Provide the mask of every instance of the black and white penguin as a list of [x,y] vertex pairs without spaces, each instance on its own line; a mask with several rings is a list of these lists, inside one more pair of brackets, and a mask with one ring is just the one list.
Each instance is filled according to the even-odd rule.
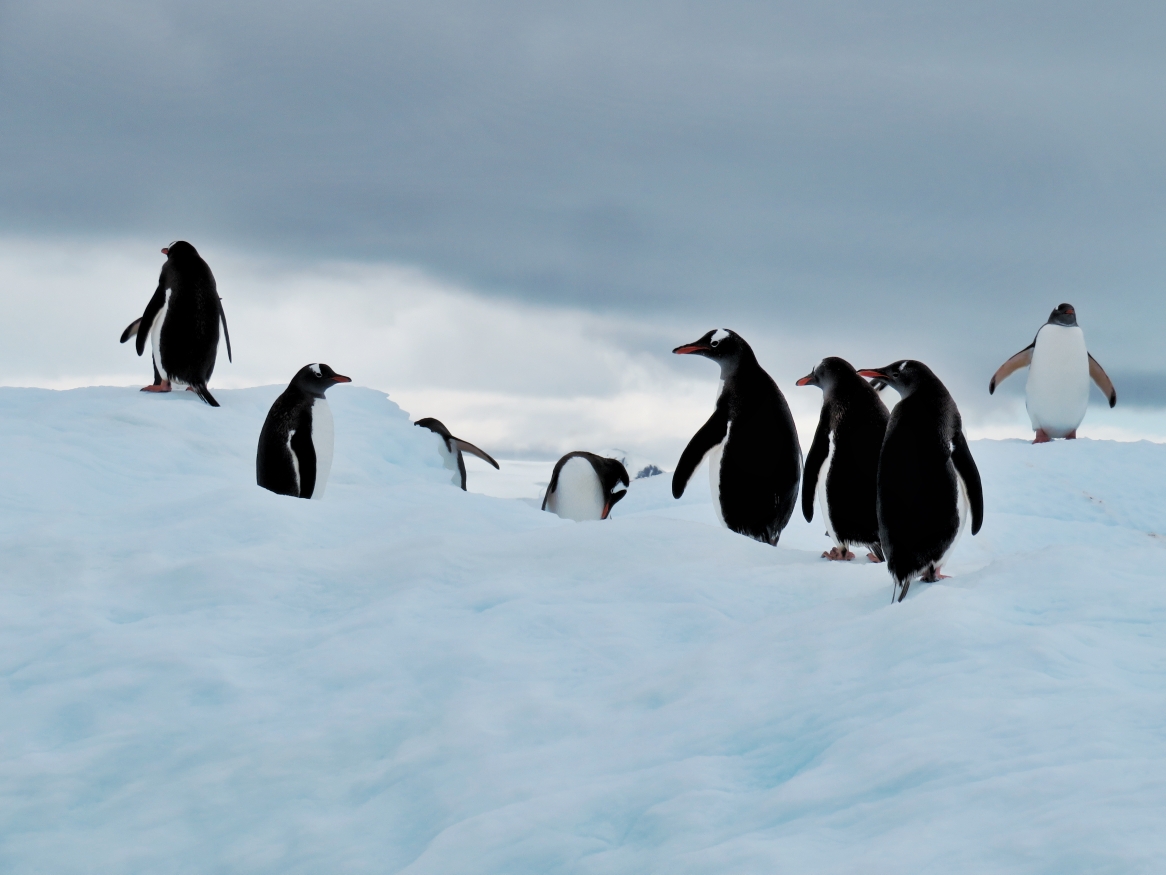
[[555,464],[542,504],[542,510],[552,512],[563,518],[578,521],[606,519],[614,505],[625,497],[630,478],[625,466],[618,460],[583,451],[575,451],[565,455]]
[[710,331],[696,341],[673,349],[674,354],[697,354],[714,360],[721,368],[721,381],[714,413],[690,440],[673,474],[672,491],[675,498],[681,497],[694,470],[707,455],[713,504],[721,522],[729,529],[775,546],[794,510],[801,476],[801,454],[795,424],[785,398],[771,377],[762,369],[749,345],[737,334],[724,328]]
[[462,452],[476,456],[499,470],[499,464],[490,456],[478,447],[452,435],[443,423],[434,418],[422,418],[413,424],[431,430],[442,439],[440,449],[445,467],[454,472],[452,483],[460,486],[461,490],[466,490],[466,470]]
[[891,413],[880,453],[877,490],[877,511],[880,540],[899,601],[903,600],[912,579],[934,582],[944,577],[940,572],[962,533],[970,507],[973,536],[980,530],[983,519],[983,497],[980,477],[963,432],[959,410],[944,385],[925,364],[912,360],[901,360],[883,368],[859,370],[858,375],[884,381],[902,396]]
[[861,545],[869,550],[868,559],[882,562],[877,513],[877,481],[879,457],[890,414],[875,388],[860,376],[848,362],[838,357],[826,357],[808,375],[798,380],[798,386],[814,385],[823,389],[823,403],[817,429],[805,463],[801,492],[802,511],[807,523],[812,521],[816,496],[830,538],[836,546],[821,556],[833,560],[851,560],[855,555],[849,551],[849,545]]
[[1026,388],[1026,405],[1036,436],[1033,443],[1047,442],[1055,438],[1076,439],[1076,431],[1084,417],[1088,403],[1090,377],[1108,398],[1110,408],[1116,405],[1116,390],[1101,365],[1087,352],[1082,329],[1077,324],[1075,310],[1070,304],[1062,303],[1051,314],[1046,324],[1039,329],[1032,344],[1008,359],[990,379],[989,392],[993,394],[996,386],[1016,370],[1028,366],[1029,372]]
[[141,391],[170,392],[172,383],[186,386],[211,406],[220,406],[206,387],[215,367],[219,338],[218,322],[222,322],[229,360],[232,356],[227,324],[214,277],[209,267],[192,245],[184,241],[176,241],[160,251],[167,257],[160,274],[158,286],[141,317],[127,326],[120,339],[123,344],[136,335],[136,354],[142,355],[147,334],[151,341],[155,382]]
[[300,369],[269,410],[259,438],[256,462],[257,484],[275,493],[309,499],[322,497],[332,465],[334,433],[333,419],[324,393],[335,384],[352,382],[349,377],[338,374],[326,364],[312,363]]

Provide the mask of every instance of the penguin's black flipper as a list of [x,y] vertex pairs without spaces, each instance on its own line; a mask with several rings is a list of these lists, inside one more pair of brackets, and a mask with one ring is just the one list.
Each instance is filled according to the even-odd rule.
[[460,477],[460,486],[463,491],[467,491],[466,487],[467,479],[467,474],[463,455],[459,451],[456,455]]
[[483,460],[500,470],[499,464],[488,454],[479,448],[459,438],[453,437],[451,440],[456,450],[473,455]]
[[821,467],[827,457],[829,450],[829,414],[825,404],[820,415],[819,423],[804,468],[801,494],[803,515],[807,522],[812,522],[814,510],[813,506],[817,483]]
[[140,320],[136,334],[136,351],[139,356],[143,355],[146,338],[149,334],[155,319],[165,303],[165,290],[161,282],[154,294],[148,303]]
[[674,498],[680,498],[683,494],[688,481],[692,474],[708,452],[723,441],[727,433],[729,420],[727,407],[718,402],[718,406],[712,415],[690,440],[683,452],[673,476],[672,491]]
[[1110,408],[1114,407],[1116,403],[1116,391],[1111,381],[1099,363],[1093,358],[1091,354],[1088,354],[1089,370],[1090,376],[1097,385],[1100,390],[1105,394],[1108,400]]
[[220,405],[211,394],[205,385],[190,386],[191,388],[204,402],[213,407],[219,407]]
[[134,320],[123,332],[120,338],[120,343],[124,343],[137,334],[141,323],[141,317]]
[[221,297],[220,296],[218,305],[219,313],[222,322],[228,355],[229,361],[233,363],[231,344],[229,336],[229,331],[227,327],[227,323]]
[[990,380],[989,393],[993,395],[996,386],[1015,371],[1030,365],[1036,341],[1034,340],[1032,344],[1011,357],[1003,363]]
[[967,490],[972,512],[972,535],[977,534],[983,524],[983,500],[982,485],[978,469],[971,454],[962,430],[958,430],[953,440],[952,461]]
[[311,437],[312,426],[310,408],[305,406],[296,423],[294,431],[289,440],[289,446],[298,463],[299,485],[299,498],[310,499],[314,491],[317,473],[317,462],[315,450]]

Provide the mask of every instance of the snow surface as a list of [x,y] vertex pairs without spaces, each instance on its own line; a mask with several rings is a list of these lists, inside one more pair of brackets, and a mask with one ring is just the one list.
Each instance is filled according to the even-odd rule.
[[380,393],[346,385],[332,391],[336,459],[324,501],[279,497],[254,486],[254,450],[266,410],[282,387],[217,392],[218,411],[187,394],[145,395],[131,389],[0,390],[2,580],[0,586],[0,871],[18,873],[542,873],[1159,872],[1166,863],[1166,447],[1157,444],[973,442],[988,505],[982,533],[963,538],[943,583],[913,585],[905,602],[892,606],[890,578],[881,566],[819,560],[830,539],[797,517],[775,549],[719,528],[701,480],[674,502],[668,475],[635,481],[609,521],[574,524],[516,501],[453,489],[431,439]]

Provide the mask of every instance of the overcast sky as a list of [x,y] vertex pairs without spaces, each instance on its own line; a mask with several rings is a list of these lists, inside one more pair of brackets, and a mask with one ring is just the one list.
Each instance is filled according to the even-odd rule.
[[5,281],[0,383],[67,385],[150,373],[123,347],[106,345],[149,299],[166,242],[185,237],[209,258],[229,311],[238,311],[237,366],[219,365],[217,384],[285,380],[294,355],[314,357],[312,341],[364,366],[370,383],[411,400],[420,415],[462,416],[512,450],[550,452],[571,440],[639,443],[669,453],[711,408],[712,364],[668,357],[668,349],[717,326],[733,327],[752,341],[792,402],[792,381],[829,353],[866,367],[917,356],[941,373],[974,427],[1026,427],[1015,376],[1002,399],[985,394],[991,370],[1026,344],[1059,301],[1075,303],[1091,349],[1118,384],[1119,411],[1092,409],[1086,422],[1138,430],[1137,415],[1166,406],[1166,246],[1166,6],[1159,3],[701,3],[326,3],[0,2],[0,270]]

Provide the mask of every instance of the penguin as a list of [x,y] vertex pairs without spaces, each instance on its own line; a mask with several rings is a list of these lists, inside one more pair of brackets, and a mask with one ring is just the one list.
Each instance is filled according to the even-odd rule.
[[802,511],[807,523],[813,520],[815,495],[822,512],[822,518],[836,547],[822,554],[823,558],[848,561],[854,558],[848,547],[854,543],[866,547],[870,561],[883,562],[877,515],[877,479],[879,456],[890,414],[875,388],[860,376],[848,362],[838,357],[826,357],[810,373],[796,382],[798,386],[816,385],[823,390],[823,402],[817,429],[805,463],[801,492]]
[[1047,322],[1038,331],[1033,343],[1004,362],[989,381],[989,393],[994,394],[996,386],[1015,371],[1028,366],[1029,372],[1026,388],[1026,406],[1036,435],[1033,443],[1044,443],[1056,438],[1075,439],[1077,429],[1084,417],[1088,403],[1090,377],[1095,382],[1113,409],[1117,398],[1114,386],[1102,367],[1087,351],[1082,330],[1077,323],[1075,309],[1069,303],[1061,303],[1051,314]]
[[136,352],[141,357],[147,336],[151,340],[154,382],[141,390],[149,392],[170,392],[172,383],[186,386],[211,407],[220,406],[207,388],[216,360],[219,338],[218,325],[222,322],[229,360],[232,356],[226,319],[212,271],[192,245],[184,241],[175,241],[160,251],[168,257],[162,268],[157,288],[140,318],[132,322],[121,335],[120,342],[124,343],[136,336]]
[[575,451],[564,455],[555,465],[540,509],[574,521],[607,519],[614,505],[626,496],[630,478],[625,466],[618,460],[583,451]]
[[442,422],[434,418],[422,418],[413,424],[431,430],[442,439],[441,454],[446,468],[454,472],[452,483],[460,486],[461,490],[466,491],[466,470],[462,453],[467,452],[485,461],[499,470],[499,465],[493,458],[479,448],[459,438],[454,437]]
[[679,499],[696,468],[707,455],[713,504],[721,523],[731,530],[775,546],[794,509],[801,475],[801,452],[795,424],[786,400],[772,378],[762,369],[749,345],[736,333],[726,329],[711,330],[696,341],[673,349],[673,354],[697,354],[713,360],[720,365],[721,380],[714,412],[688,443],[673,474],[672,494]]
[[877,482],[877,513],[880,541],[899,601],[904,598],[912,580],[919,578],[928,583],[947,577],[939,573],[962,533],[970,509],[972,535],[979,532],[983,519],[983,495],[979,473],[964,436],[960,414],[945,386],[925,364],[912,360],[901,360],[883,368],[858,370],[858,376],[884,381],[902,396],[891,414],[880,452]]
[[335,384],[352,382],[349,377],[338,374],[326,364],[313,363],[301,368],[269,410],[259,438],[256,461],[257,485],[276,493],[308,499],[322,497],[331,468],[334,436],[333,421],[324,393]]

